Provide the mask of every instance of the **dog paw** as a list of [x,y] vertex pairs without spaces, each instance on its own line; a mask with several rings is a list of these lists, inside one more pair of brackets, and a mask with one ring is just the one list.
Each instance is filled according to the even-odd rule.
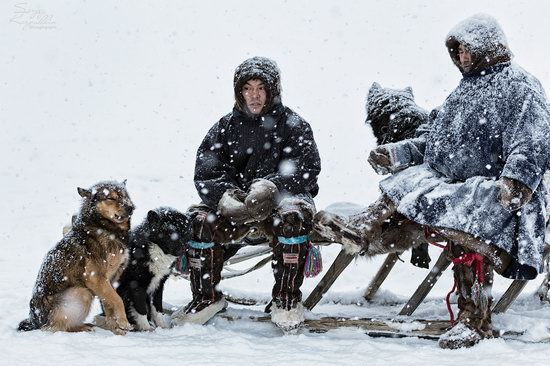
[[92,324],[86,323],[67,329],[68,332],[89,332],[94,331],[94,325]]
[[82,325],[80,331],[86,332],[90,332],[95,330],[94,327],[94,325],[89,323],[86,323]]
[[155,330],[155,326],[151,324],[148,323],[148,324],[135,325],[133,329],[135,331],[145,332],[148,331],[153,331]]
[[154,324],[150,323],[146,315],[140,315],[138,316],[134,316],[135,325],[134,326],[134,330],[139,331],[153,331],[155,328]]
[[126,318],[122,319],[123,318],[119,318],[116,320],[116,324],[118,328],[125,331],[129,331],[133,330],[133,326],[128,322]]
[[154,324],[158,327],[165,329],[169,328],[169,324],[168,323],[165,319],[165,317],[163,313],[161,313],[154,311],[152,315],[152,317]]
[[129,331],[133,330],[133,329],[132,325],[128,322],[126,318],[124,316],[123,320],[122,318],[106,318],[105,320],[105,324],[106,328],[112,332],[117,335],[125,335],[127,331]]

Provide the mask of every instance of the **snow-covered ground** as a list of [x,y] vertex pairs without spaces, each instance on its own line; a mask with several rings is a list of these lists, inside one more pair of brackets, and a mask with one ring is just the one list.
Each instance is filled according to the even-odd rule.
[[[550,7],[547,1],[393,1],[162,1],[33,1],[5,1],[0,4],[0,77],[0,204],[0,344],[2,365],[81,364],[243,364],[408,364],[544,364],[550,356],[550,346],[498,339],[484,342],[470,350],[444,351],[429,340],[368,338],[360,330],[342,329],[322,334],[283,336],[272,325],[217,319],[207,326],[188,326],[120,337],[101,330],[85,334],[18,333],[14,327],[26,316],[34,280],[44,254],[61,238],[61,229],[80,204],[76,186],[87,187],[100,180],[128,178],[128,189],[137,207],[133,223],[141,221],[148,209],[166,205],[182,210],[199,199],[192,184],[195,150],[209,127],[231,109],[233,69],[246,58],[259,54],[276,60],[282,70],[283,102],[305,117],[313,127],[323,162],[317,206],[321,209],[338,200],[367,204],[376,198],[378,177],[367,165],[366,156],[375,139],[363,124],[365,92],[374,80],[387,87],[413,86],[418,104],[428,109],[441,103],[461,77],[451,63],[443,43],[448,30],[460,20],[482,10],[496,17],[506,32],[517,62],[550,87],[549,49],[547,45]],[[398,263],[372,304],[363,303],[361,294],[383,259],[357,260],[344,273],[309,317],[325,314],[385,318],[395,316],[427,272],[411,266],[405,253],[405,263]],[[532,295],[542,278],[533,281],[507,314],[495,317],[495,324],[505,328],[530,330],[525,339],[548,336],[550,306],[541,305]],[[263,299],[269,298],[272,280],[269,267],[251,274],[222,282],[221,288],[229,293]],[[453,284],[448,270],[415,315],[420,318],[447,318],[443,297]],[[180,305],[190,301],[189,282],[170,279],[164,296],[167,302]],[[231,304],[230,314],[261,313],[262,305],[247,309]],[[322,249],[327,269],[340,248],[334,246]],[[493,290],[497,298],[505,291],[510,282],[498,276]],[[320,278],[306,280],[303,290],[306,297]],[[434,261],[440,249],[430,248]]]

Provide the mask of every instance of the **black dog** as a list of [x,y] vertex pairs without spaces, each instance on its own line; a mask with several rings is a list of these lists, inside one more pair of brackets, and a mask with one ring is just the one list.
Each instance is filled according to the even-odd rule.
[[121,277],[117,291],[124,303],[128,321],[134,325],[134,329],[142,331],[151,330],[158,326],[166,328],[162,311],[162,298],[164,285],[174,265],[176,259],[183,254],[185,245],[191,236],[191,228],[189,216],[169,208],[160,208],[153,211],[149,211],[147,217],[142,224],[131,231],[130,238],[130,256],[129,263]]

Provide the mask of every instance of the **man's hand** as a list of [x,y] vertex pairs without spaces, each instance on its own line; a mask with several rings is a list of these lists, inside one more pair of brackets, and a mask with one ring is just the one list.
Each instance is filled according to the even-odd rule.
[[248,194],[239,189],[230,189],[225,192],[218,204],[218,210],[222,216],[227,218],[236,224],[244,224],[254,222],[259,222],[264,220],[271,215],[276,205],[276,199],[278,194],[278,190],[274,183],[265,179],[258,179],[251,184]]
[[278,190],[275,184],[268,180],[264,179],[257,179],[250,185],[249,191],[244,200],[244,204],[250,216],[256,221],[262,221],[271,215],[276,206],[276,199],[278,194]]
[[377,174],[383,175],[391,173],[390,169],[393,164],[392,160],[390,156],[390,153],[383,145],[372,150],[371,151],[368,158],[368,161],[373,168]]
[[236,224],[243,224],[249,222],[253,220],[248,211],[244,203],[246,197],[246,193],[239,189],[228,189],[223,195],[218,204],[218,210],[222,216],[228,219],[232,222]]
[[281,201],[272,217],[273,223],[273,230],[276,236],[292,237],[308,234],[313,230],[313,218],[315,211],[314,206],[306,201],[298,198],[287,197]]
[[500,196],[499,194],[500,203],[503,207],[511,211],[515,211],[518,210],[530,201],[532,197],[532,191],[529,187],[522,183],[514,179],[509,178],[505,177],[501,177],[497,183],[500,188]]

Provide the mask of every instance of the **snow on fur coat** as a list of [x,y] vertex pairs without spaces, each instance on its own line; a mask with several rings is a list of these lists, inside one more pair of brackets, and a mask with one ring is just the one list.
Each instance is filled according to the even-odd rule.
[[[427,132],[420,137],[386,145],[400,171],[379,183],[381,190],[395,202],[398,211],[410,219],[427,226],[449,228],[469,233],[494,244],[511,254],[520,265],[531,267],[527,272],[541,272],[547,215],[547,192],[542,178],[548,167],[550,148],[550,111],[544,92],[538,80],[510,61],[503,60],[500,54],[495,64],[465,73],[458,87],[451,93],[427,128]],[[474,59],[490,54],[490,47],[506,45],[503,35],[497,23],[491,18],[476,16],[460,24],[449,35],[447,45],[452,58],[453,50],[449,46],[449,40],[455,39],[476,51]],[[497,179],[507,177],[522,182],[533,191],[532,199],[517,212],[510,212],[500,205]],[[464,33],[470,35],[470,39],[479,42],[474,47],[463,38]],[[510,277],[527,278],[523,272]],[[470,34],[478,32],[477,38]]]

